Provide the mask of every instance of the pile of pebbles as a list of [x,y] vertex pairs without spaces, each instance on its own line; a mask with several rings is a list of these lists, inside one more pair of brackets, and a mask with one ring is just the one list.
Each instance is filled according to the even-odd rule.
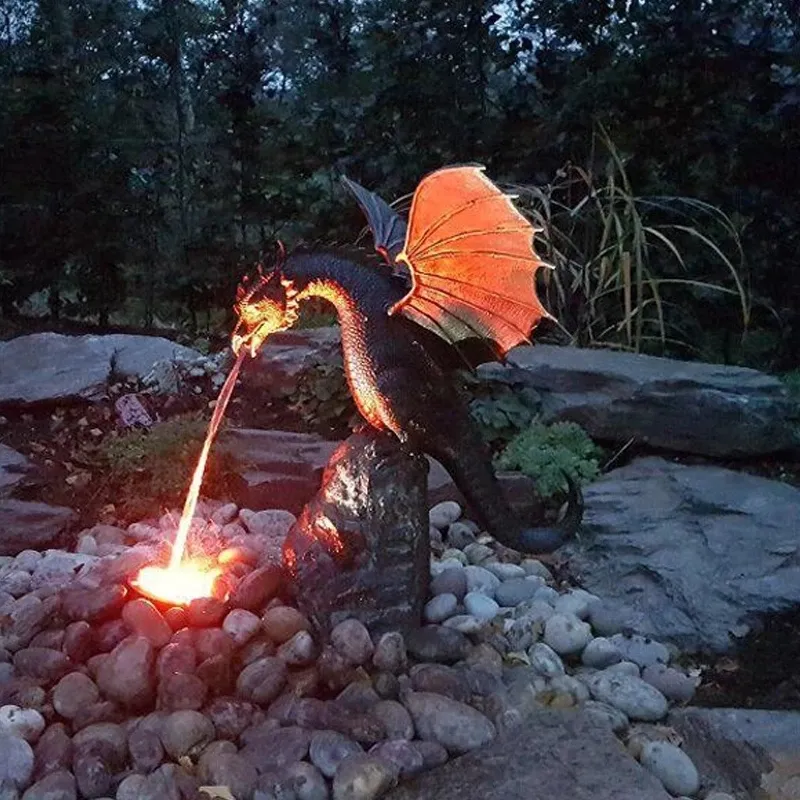
[[629,749],[675,796],[702,797],[700,777],[671,730],[659,724],[671,704],[690,701],[697,681],[671,664],[676,654],[663,644],[624,632],[625,619],[581,588],[559,591],[547,566],[504,549],[462,517],[457,503],[442,503],[431,509],[431,598],[425,608],[426,625],[404,636],[396,632],[374,637],[355,619],[339,623],[324,646],[315,639],[309,619],[285,600],[277,557],[293,516],[282,511],[251,511],[208,501],[201,504],[190,537],[197,551],[216,553],[226,575],[223,598],[202,598],[186,608],[162,608],[132,592],[126,582],[145,564],[166,560],[175,515],[122,528],[100,524],[80,534],[76,551],[26,552],[0,559],[0,800],[71,800],[78,797],[156,800],[220,797],[243,800],[365,800],[380,797],[400,781],[484,745],[519,722],[534,706],[583,707],[612,727]]

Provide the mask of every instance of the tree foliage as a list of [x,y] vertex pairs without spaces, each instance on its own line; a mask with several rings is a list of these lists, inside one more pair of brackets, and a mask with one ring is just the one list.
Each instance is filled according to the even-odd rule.
[[[480,162],[501,184],[556,188],[578,168],[606,185],[608,153],[597,146],[599,130],[609,137],[639,197],[689,196],[726,211],[745,256],[754,327],[768,331],[767,357],[787,368],[797,365],[800,352],[800,193],[800,3],[796,0],[573,0],[516,0],[510,3],[468,0],[0,0],[0,309],[12,315],[34,291],[47,292],[51,314],[79,313],[105,324],[124,308],[137,324],[226,322],[210,312],[228,306],[237,277],[275,240],[351,241],[363,222],[336,180],[343,171],[391,199],[408,194],[425,172],[447,163]],[[694,340],[714,343],[716,358],[739,358],[731,344],[741,330],[737,298],[696,292],[679,300]],[[697,240],[683,253],[688,268],[706,276],[712,256]],[[574,184],[560,204],[568,209],[581,202]]]

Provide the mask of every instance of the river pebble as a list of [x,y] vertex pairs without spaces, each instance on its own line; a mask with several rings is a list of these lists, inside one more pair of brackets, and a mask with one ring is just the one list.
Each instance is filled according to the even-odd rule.
[[15,705],[0,706],[0,732],[16,736],[32,744],[38,740],[45,728],[45,721],[42,715],[37,710],[30,708],[23,709]]
[[674,795],[685,795],[692,796],[699,790],[700,780],[698,772],[694,764],[687,754],[678,747],[668,742],[660,741],[652,741],[644,744],[640,759],[643,766],[659,778],[669,792]]
[[458,607],[458,599],[454,594],[448,593],[442,593],[436,595],[427,602],[423,610],[423,616],[426,621],[432,623],[439,623],[454,615]]
[[466,579],[468,592],[482,594],[493,599],[496,589],[500,586],[501,582],[499,578],[483,567],[475,565],[464,566],[464,572]]
[[433,506],[429,512],[429,521],[432,526],[438,529],[443,530],[460,518],[462,512],[459,504],[454,501],[444,501]]
[[590,677],[586,683],[594,699],[604,702],[620,710],[633,720],[648,721],[658,721],[666,715],[668,706],[666,698],[656,689],[639,678],[619,673],[611,673],[604,671]]
[[514,607],[532,598],[536,593],[540,587],[537,581],[520,577],[506,579],[495,589],[495,598],[501,606]]
[[462,566],[448,568],[433,577],[430,586],[431,593],[435,596],[445,594],[453,594],[458,600],[462,600],[467,591],[467,581],[466,574]]
[[500,612],[500,607],[494,599],[476,591],[472,591],[467,593],[464,599],[464,606],[468,614],[481,621],[488,621],[494,618]]
[[418,735],[421,739],[432,740],[443,746],[451,753],[459,754],[467,752],[491,741],[496,735],[496,728],[487,717],[475,709],[461,702],[436,694],[424,692],[411,692],[405,700],[405,704],[411,715]]
[[575,654],[581,652],[592,638],[592,630],[590,625],[582,621],[573,614],[555,613],[545,622],[544,633],[544,640],[554,651],[563,656]]

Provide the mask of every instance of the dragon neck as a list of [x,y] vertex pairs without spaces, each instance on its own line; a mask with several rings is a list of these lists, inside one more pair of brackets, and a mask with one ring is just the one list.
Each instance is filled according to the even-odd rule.
[[283,279],[289,283],[297,301],[318,297],[330,302],[334,307],[342,325],[361,324],[370,317],[387,315],[389,307],[404,294],[392,281],[389,275],[379,267],[363,265],[351,260],[327,253],[314,254],[289,256],[282,267]]

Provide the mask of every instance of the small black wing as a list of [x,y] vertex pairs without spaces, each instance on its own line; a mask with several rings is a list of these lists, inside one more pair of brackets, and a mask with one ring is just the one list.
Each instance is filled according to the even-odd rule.
[[407,223],[380,197],[342,174],[341,179],[344,184],[353,194],[366,217],[373,235],[375,248],[391,266],[395,266],[396,257],[401,251],[405,243]]

